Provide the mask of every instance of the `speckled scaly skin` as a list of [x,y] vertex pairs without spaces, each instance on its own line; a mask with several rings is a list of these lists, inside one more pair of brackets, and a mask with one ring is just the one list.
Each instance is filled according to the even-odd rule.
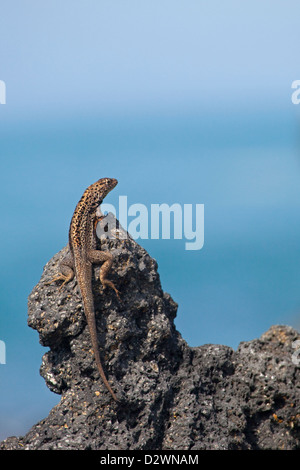
[[100,375],[105,385],[115,401],[119,401],[107,380],[103,370],[99,354],[92,287],[92,264],[99,264],[103,263],[100,269],[100,280],[103,286],[111,287],[116,293],[119,299],[119,293],[114,284],[106,278],[113,261],[112,253],[96,250],[95,227],[95,223],[99,218],[96,214],[97,209],[105,197],[118,183],[116,179],[110,178],[102,178],[90,186],[86,189],[76,207],[70,223],[69,236],[69,253],[60,265],[60,273],[50,281],[63,280],[62,286],[73,279],[75,274],[82,297],[85,315],[88,323],[95,360]]

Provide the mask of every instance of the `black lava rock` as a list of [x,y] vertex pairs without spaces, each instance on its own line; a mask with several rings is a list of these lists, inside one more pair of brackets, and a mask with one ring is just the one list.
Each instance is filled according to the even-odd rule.
[[118,301],[114,291],[101,286],[98,279],[99,268],[95,267],[93,285],[100,354],[105,372],[120,401],[115,403],[99,377],[94,361],[90,338],[76,278],[59,291],[59,282],[46,285],[58,269],[58,265],[67,247],[52,258],[45,267],[41,280],[29,296],[28,309],[28,325],[38,331],[41,344],[50,348],[43,358],[40,372],[50,390],[61,395],[60,403],[54,407],[46,418],[32,427],[24,437],[9,437],[0,444],[1,450],[20,449],[46,450],[51,449],[155,450],[246,449],[298,449],[300,433],[300,405],[299,365],[295,359],[293,342],[299,338],[299,333],[288,326],[273,326],[258,339],[240,344],[236,351],[226,346],[209,344],[193,348],[189,347],[174,326],[177,305],[168,294],[162,291],[156,261],[130,237],[124,240],[101,240],[101,249],[110,251],[116,255],[110,277],[121,292],[122,302]]

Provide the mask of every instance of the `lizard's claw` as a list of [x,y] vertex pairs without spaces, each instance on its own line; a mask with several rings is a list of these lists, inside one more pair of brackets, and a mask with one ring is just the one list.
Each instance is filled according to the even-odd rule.
[[122,303],[121,296],[120,297],[120,292],[116,289],[114,289],[118,299],[120,303]]
[[48,285],[49,285],[56,281],[61,279],[60,275],[55,275],[57,276],[54,276],[51,280],[47,281],[43,284]]
[[59,286],[58,291],[60,292],[62,288],[65,284],[71,280],[68,276],[62,275],[64,274],[59,273],[50,280],[52,281],[45,282],[45,285],[49,285],[59,280],[63,280],[64,282]]
[[115,292],[119,301],[122,302],[121,298],[120,293],[116,287],[115,286],[113,282],[106,279],[102,281],[103,286],[104,290],[107,286],[108,287],[112,288]]

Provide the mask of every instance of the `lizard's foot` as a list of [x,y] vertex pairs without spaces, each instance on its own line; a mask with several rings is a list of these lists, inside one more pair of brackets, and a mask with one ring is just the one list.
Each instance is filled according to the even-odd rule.
[[63,280],[63,283],[60,285],[59,290],[60,292],[62,288],[62,287],[67,283],[72,280],[74,276],[73,273],[68,274],[70,275],[65,275],[61,273],[58,273],[57,275],[53,277],[51,281],[45,282],[45,285],[49,285],[56,281]]
[[51,279],[52,280],[47,282],[44,284],[49,285],[53,283],[53,282],[60,281],[62,280],[63,282],[59,288],[59,292],[65,284],[71,281],[74,277],[74,262],[69,252],[63,259],[63,260],[59,265],[57,274]]
[[113,282],[107,279],[106,277],[108,274],[113,262],[113,257],[111,253],[98,250],[90,250],[88,253],[89,262],[97,264],[103,263],[100,268],[99,274],[99,278],[103,288],[109,287],[113,289],[117,296],[119,301],[121,302],[120,294]]
[[50,280],[45,282],[44,284],[46,285],[50,285],[58,280],[63,280],[66,278],[60,273],[59,273]]
[[118,290],[115,286],[113,282],[109,280],[105,279],[102,279],[101,281],[104,288],[108,287],[112,288],[115,292],[119,301],[122,302],[121,299],[120,294]]

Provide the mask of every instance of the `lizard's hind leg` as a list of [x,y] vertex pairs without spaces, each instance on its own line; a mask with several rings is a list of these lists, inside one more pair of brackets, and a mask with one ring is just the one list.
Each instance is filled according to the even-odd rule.
[[100,268],[99,277],[102,284],[104,288],[108,287],[112,288],[115,292],[120,301],[120,294],[113,282],[107,279],[107,276],[109,272],[113,262],[113,256],[111,253],[98,250],[90,250],[88,254],[89,260],[91,262],[94,264],[98,264],[103,263]]
[[60,291],[64,285],[69,282],[74,278],[74,265],[73,260],[70,254],[69,254],[65,256],[65,257],[62,261],[59,266],[59,272],[48,282],[46,282],[46,285],[48,285],[59,280],[63,280],[63,282],[59,288]]

